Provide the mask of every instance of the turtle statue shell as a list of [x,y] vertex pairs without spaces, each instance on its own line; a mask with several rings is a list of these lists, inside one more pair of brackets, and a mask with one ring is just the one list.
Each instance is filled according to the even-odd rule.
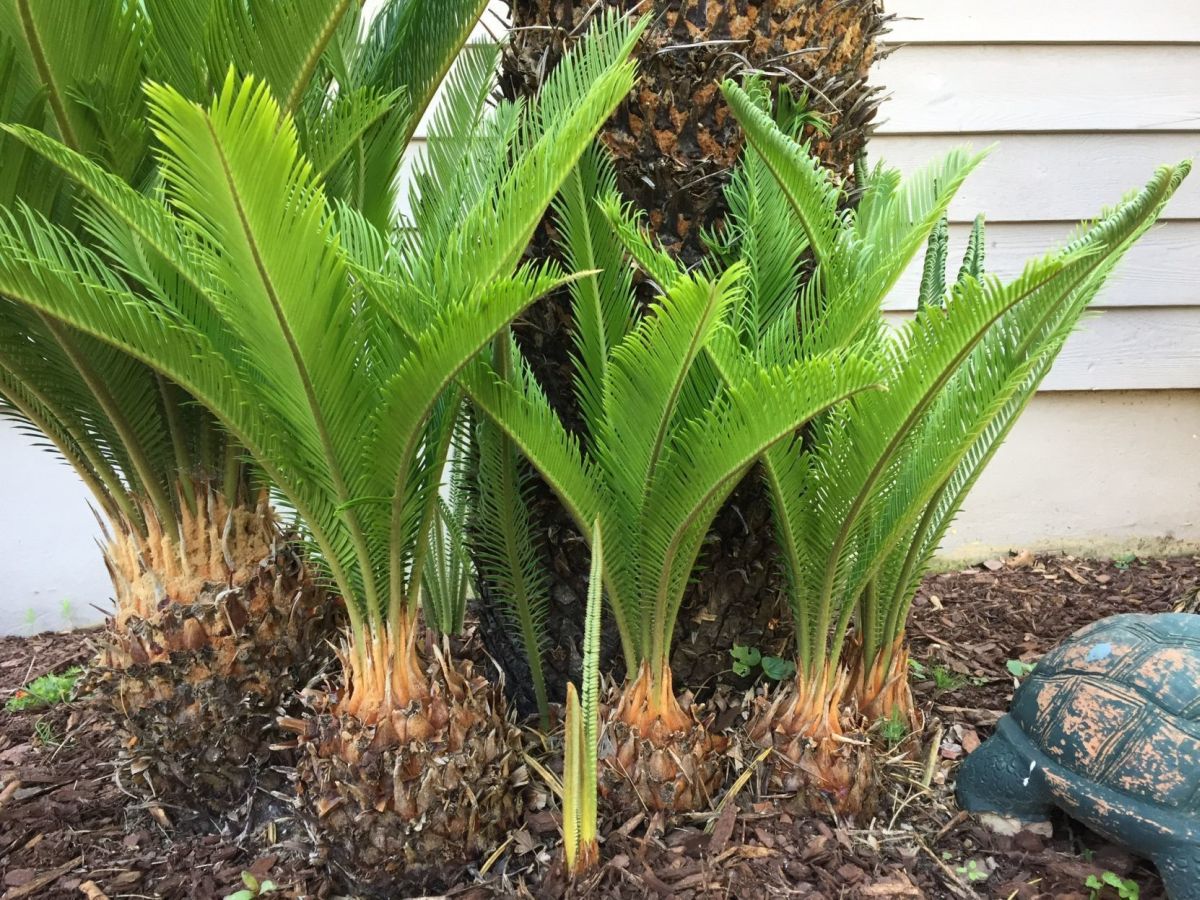
[[1000,720],[995,734],[965,760],[958,773],[957,793],[962,808],[977,812],[991,812],[1027,821],[1044,820],[1054,806],[1156,864],[1172,900],[1200,900],[1200,614],[1122,614],[1091,623],[1041,659],[1016,692],[1009,714]]

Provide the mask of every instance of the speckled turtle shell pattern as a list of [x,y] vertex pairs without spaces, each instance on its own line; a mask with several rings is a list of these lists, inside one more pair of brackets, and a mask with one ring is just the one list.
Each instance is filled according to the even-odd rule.
[[958,774],[958,799],[965,809],[1031,820],[1044,818],[1053,805],[1156,863],[1173,900],[1200,900],[1200,614],[1127,614],[1106,618],[1084,628],[1043,658],[1016,691],[1009,714],[999,721],[996,734],[966,759]]
[[1085,628],[1043,658],[1017,691],[1009,714],[1040,750],[1067,770],[1125,794],[1171,808],[1200,812],[1200,616],[1185,614],[1150,615],[1130,614],[1103,619]]

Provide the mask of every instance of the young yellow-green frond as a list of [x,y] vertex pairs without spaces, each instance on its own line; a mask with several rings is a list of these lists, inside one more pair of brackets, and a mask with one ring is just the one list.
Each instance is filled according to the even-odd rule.
[[599,686],[600,619],[602,614],[603,544],[600,525],[598,520],[593,526],[590,541],[592,556],[588,585],[582,672],[582,704],[573,683],[568,682],[564,739],[563,813],[564,854],[568,873],[573,877],[583,874],[598,862],[597,825],[597,782],[599,726]]
[[604,210],[606,204],[619,203],[615,170],[609,157],[600,146],[596,145],[583,155],[553,205],[565,265],[572,271],[593,273],[574,282],[571,288],[576,394],[582,414],[592,429],[603,417],[605,384],[611,351],[626,335],[635,316],[636,304],[632,283],[632,270],[624,258],[621,244],[614,234]]
[[779,183],[797,216],[817,265],[828,269],[837,267],[839,225],[842,220],[839,210],[840,189],[830,172],[822,167],[817,157],[786,135],[756,100],[733,81],[727,79],[720,88],[743,129],[749,143],[759,155]]

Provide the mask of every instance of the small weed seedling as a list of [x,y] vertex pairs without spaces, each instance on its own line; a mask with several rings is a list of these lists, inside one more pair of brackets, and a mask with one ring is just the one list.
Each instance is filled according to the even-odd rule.
[[731,667],[733,672],[740,677],[750,675],[755,668],[760,666],[764,675],[772,680],[781,682],[792,677],[796,671],[795,663],[785,658],[774,656],[763,656],[758,648],[740,645],[735,645],[730,652],[733,661]]
[[960,689],[968,683],[969,677],[952,672],[944,666],[938,665],[931,670],[937,690],[941,692],[951,692]]
[[39,677],[22,689],[6,702],[5,709],[11,713],[52,706],[72,699],[76,683],[82,669],[74,667],[59,674],[52,673]]
[[926,680],[928,677],[928,668],[918,660],[914,658],[910,658],[909,665],[913,677],[919,680]]
[[739,676],[747,676],[761,661],[761,653],[758,648],[741,645],[734,645],[730,651],[732,659],[732,671]]
[[1114,567],[1123,572],[1128,570],[1133,563],[1137,561],[1137,556],[1133,553],[1126,553],[1113,558]]
[[241,880],[246,887],[226,896],[223,900],[252,900],[273,893],[279,889],[273,881],[266,879],[261,881],[248,871],[242,871]]
[[1022,661],[1018,659],[1009,659],[1006,663],[1006,668],[1013,677],[1019,680],[1028,677],[1034,670],[1035,664]]
[[968,859],[965,864],[956,868],[956,872],[970,883],[973,883],[985,881],[990,877],[990,873],[974,859]]
[[1124,879],[1110,871],[1105,871],[1101,876],[1089,875],[1084,883],[1090,892],[1090,900],[1099,900],[1104,894],[1105,888],[1112,888],[1120,900],[1139,900],[1140,890],[1136,882],[1131,879]]
[[908,736],[909,730],[904,718],[897,710],[890,719],[880,719],[880,733],[883,739],[891,745],[896,745]]

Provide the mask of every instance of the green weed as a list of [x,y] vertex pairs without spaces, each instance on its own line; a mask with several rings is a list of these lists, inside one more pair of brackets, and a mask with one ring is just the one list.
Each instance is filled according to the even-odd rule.
[[61,673],[51,673],[40,677],[29,683],[6,702],[5,709],[11,713],[52,706],[72,699],[77,681],[82,671],[79,667],[73,667]]

